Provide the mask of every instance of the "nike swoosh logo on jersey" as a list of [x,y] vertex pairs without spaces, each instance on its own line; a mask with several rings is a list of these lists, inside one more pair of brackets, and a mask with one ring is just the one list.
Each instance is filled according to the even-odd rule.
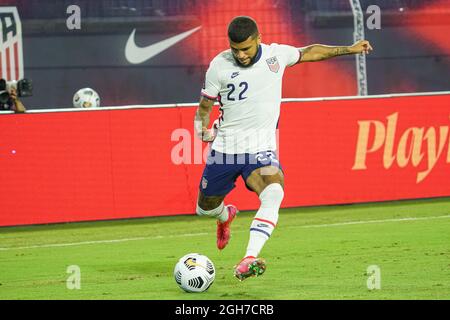
[[239,74],[239,72],[233,72],[231,76],[232,79],[238,76]]
[[201,26],[197,27],[182,33],[169,38],[150,45],[145,47],[138,47],[135,42],[135,35],[136,29],[133,30],[128,39],[126,44],[125,51],[125,56],[128,62],[132,64],[139,64],[144,62],[150,59],[173,46],[177,43],[193,34],[201,28]]

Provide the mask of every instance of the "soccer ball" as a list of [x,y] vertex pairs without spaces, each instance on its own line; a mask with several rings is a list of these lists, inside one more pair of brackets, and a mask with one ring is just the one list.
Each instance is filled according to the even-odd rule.
[[204,292],[211,286],[215,278],[215,269],[214,265],[210,259],[204,255],[196,253],[191,253],[180,258],[174,269],[174,276],[176,282],[180,288],[187,292]]
[[100,106],[100,98],[97,92],[94,90],[90,88],[82,88],[75,93],[73,97],[73,106],[76,108],[95,108]]

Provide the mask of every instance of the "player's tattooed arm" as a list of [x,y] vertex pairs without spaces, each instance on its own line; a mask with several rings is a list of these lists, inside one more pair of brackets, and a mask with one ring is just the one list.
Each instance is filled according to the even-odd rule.
[[318,44],[314,44],[306,47],[300,48],[301,55],[300,62],[312,62],[324,60],[335,57],[343,55],[353,54],[368,53],[373,50],[368,40],[361,40],[350,46],[330,46]]
[[194,127],[197,134],[203,141],[209,141],[213,138],[209,136],[209,130],[207,129],[210,121],[210,114],[212,110],[215,100],[202,96],[199,103],[199,106],[196,112],[194,122]]

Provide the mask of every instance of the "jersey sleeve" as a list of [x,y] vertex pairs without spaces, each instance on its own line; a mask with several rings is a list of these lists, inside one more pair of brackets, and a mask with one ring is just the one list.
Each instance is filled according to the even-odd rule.
[[220,85],[217,66],[213,63],[211,63],[206,73],[204,85],[201,91],[201,95],[206,97],[210,99],[216,99],[220,91]]
[[280,45],[279,48],[281,51],[282,56],[283,56],[286,63],[286,66],[291,66],[295,64],[300,60],[301,54],[298,48],[288,45]]

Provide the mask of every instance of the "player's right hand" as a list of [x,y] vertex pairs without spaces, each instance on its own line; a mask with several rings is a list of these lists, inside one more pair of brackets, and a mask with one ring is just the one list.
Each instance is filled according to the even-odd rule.
[[194,130],[196,134],[199,139],[205,142],[211,142],[215,139],[218,129],[219,125],[219,121],[217,118],[213,123],[211,129],[204,127],[202,121],[196,120],[194,120]]
[[211,142],[214,140],[215,136],[215,131],[212,129],[210,130],[205,127],[202,125],[202,121],[195,120],[194,123],[194,129],[195,133],[199,139],[205,142]]
[[207,142],[212,142],[215,138],[215,137],[214,133],[212,129],[210,130],[205,127],[203,127],[201,131],[201,132],[198,133],[198,136],[202,141]]

